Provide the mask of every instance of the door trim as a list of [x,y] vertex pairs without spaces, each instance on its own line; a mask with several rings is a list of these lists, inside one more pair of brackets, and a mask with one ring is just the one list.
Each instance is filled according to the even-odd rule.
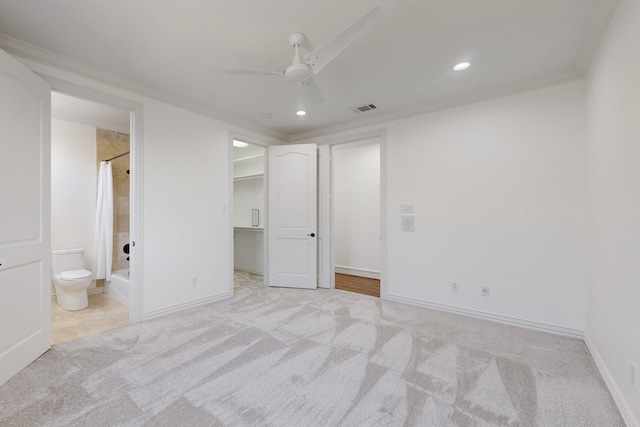
[[[380,299],[387,299],[387,283],[388,279],[387,262],[387,212],[386,208],[387,204],[387,134],[386,129],[382,128],[328,139],[323,142],[318,142],[318,145],[328,145],[332,147],[342,144],[373,138],[378,138],[380,146]],[[331,274],[335,276],[335,250],[332,238],[331,255]],[[332,234],[333,232],[333,208],[331,214]],[[333,185],[333,174],[331,174],[331,185]],[[301,141],[295,143],[303,143]]]
[[331,146],[327,145],[317,145],[317,151],[318,155],[317,206],[318,216],[317,220],[318,240],[317,242],[318,288],[330,289],[335,288],[335,273],[334,269],[335,263],[332,256],[333,236],[332,230],[333,206],[332,154]]
[[[235,284],[234,220],[234,165],[233,140],[236,139],[265,149],[264,168],[264,190],[263,194],[264,200],[264,219],[261,221],[266,225],[268,220],[268,192],[266,183],[267,169],[267,151],[269,146],[273,145],[255,138],[249,137],[238,132],[230,132],[228,140],[228,163],[229,167],[228,174],[228,179],[229,183],[227,208],[229,237],[229,250],[230,256],[228,292],[232,298],[235,292],[234,288]],[[267,249],[268,235],[268,227],[263,226],[263,283],[268,286],[268,253]]]

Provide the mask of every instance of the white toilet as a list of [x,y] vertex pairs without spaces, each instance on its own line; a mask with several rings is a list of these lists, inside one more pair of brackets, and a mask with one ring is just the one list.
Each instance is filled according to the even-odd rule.
[[52,253],[52,270],[57,299],[57,303],[63,308],[71,311],[83,309],[88,307],[88,295],[87,290],[91,284],[91,272],[85,269],[83,254],[84,250],[80,248],[68,249],[54,250]]

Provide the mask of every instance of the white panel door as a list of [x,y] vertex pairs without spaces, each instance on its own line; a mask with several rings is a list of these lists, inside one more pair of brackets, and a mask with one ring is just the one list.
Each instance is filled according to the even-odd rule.
[[323,288],[332,288],[335,286],[334,275],[334,265],[331,254],[331,206],[332,202],[331,191],[331,149],[329,145],[322,145],[318,147],[318,287]]
[[317,167],[316,144],[299,144],[297,145],[273,146],[268,149],[268,285],[278,287],[317,288]]
[[0,269],[0,385],[5,382],[50,348],[50,286],[51,281],[50,248],[50,86],[5,52],[0,49]]

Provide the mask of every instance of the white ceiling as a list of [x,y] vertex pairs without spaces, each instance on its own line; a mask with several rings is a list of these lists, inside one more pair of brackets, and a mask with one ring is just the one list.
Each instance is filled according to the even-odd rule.
[[[285,138],[316,130],[394,117],[580,78],[584,73],[618,0],[276,0],[187,0],[183,1],[155,0],[65,0],[51,1],[0,0],[0,33],[126,79],[147,91],[239,123],[248,123]],[[287,37],[294,32],[305,33],[308,44],[302,47],[303,54],[314,49],[359,18],[376,5],[384,11],[371,27],[314,78],[327,102],[315,106],[296,90],[296,85],[277,76],[214,75],[205,70],[210,66],[281,70],[290,64],[293,53]],[[379,109],[355,115],[350,107],[374,102]],[[468,71],[454,72],[450,67],[463,60],[473,63]],[[309,114],[301,118],[293,114],[303,107]],[[2,37],[0,45],[12,39]]]
[[84,124],[98,128],[129,134],[130,132],[130,112],[89,101],[80,99],[56,92],[52,92],[51,107],[52,117]]

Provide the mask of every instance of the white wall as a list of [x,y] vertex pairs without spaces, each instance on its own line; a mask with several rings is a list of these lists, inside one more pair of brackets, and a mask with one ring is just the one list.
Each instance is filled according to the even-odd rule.
[[264,274],[264,232],[260,230],[234,229],[234,268],[237,270],[245,271],[257,274]]
[[[385,180],[380,184],[386,193],[386,298],[467,313],[578,336],[584,331],[586,267],[586,145],[583,90],[582,81],[566,84],[381,124],[298,142],[328,143],[382,130],[386,137],[381,152]],[[415,203],[415,232],[400,232],[400,204]],[[481,286],[491,286],[491,297],[480,297]],[[460,292],[448,290],[451,281],[460,282]]]
[[[586,158],[582,89],[581,82],[564,85],[470,105],[397,122],[388,127],[388,220],[389,240],[388,257],[389,279],[388,295],[453,306],[579,331],[584,329],[586,254],[585,238]],[[415,203],[415,232],[400,232],[400,207],[402,203]],[[480,295],[481,286],[491,286],[491,296],[487,298]],[[460,282],[460,292],[450,292],[450,281]]]
[[[389,278],[388,295],[447,305],[534,322],[578,332],[584,329],[586,256],[586,156],[582,88],[581,82],[563,85],[465,106],[396,122],[388,126],[388,260]],[[400,207],[402,203],[415,203],[415,232],[400,232]],[[491,286],[491,297],[481,297],[481,286]],[[460,282],[460,292],[450,292],[450,281]]]
[[[82,124],[52,118],[51,123],[51,241],[52,249],[75,248],[79,247],[84,248],[85,266],[91,271],[93,252],[97,186],[96,151],[96,128]],[[91,287],[96,287],[94,282]]]
[[[216,120],[156,101],[146,100],[144,107],[144,257],[144,312],[153,314],[172,307],[227,294],[231,260],[229,251],[230,223],[228,204],[229,198],[229,129]],[[197,278],[197,286],[192,286],[192,279]]]
[[263,228],[265,221],[265,212],[264,208],[265,202],[265,193],[264,176],[247,179],[234,180],[234,227],[252,227],[252,209],[259,209],[259,228]]
[[377,138],[346,144],[340,144],[333,147],[332,162],[334,214],[333,233],[336,268],[354,270],[341,272],[379,278],[380,268],[380,146]]
[[640,383],[633,389],[630,380],[630,364],[633,360],[640,369],[640,76],[640,2],[633,0],[621,0],[607,34],[589,71],[586,85],[590,172],[589,282],[587,297],[587,341],[604,374],[630,425],[640,425]]

